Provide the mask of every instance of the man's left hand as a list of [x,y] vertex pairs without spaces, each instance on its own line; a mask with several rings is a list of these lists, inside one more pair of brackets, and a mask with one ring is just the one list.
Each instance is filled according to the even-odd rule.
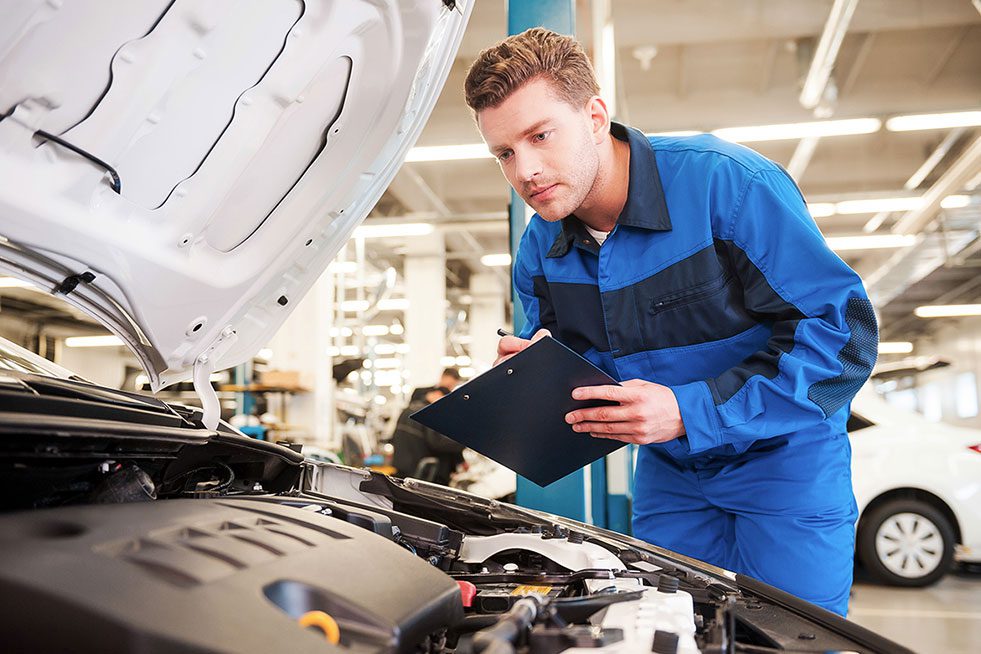
[[643,380],[635,379],[623,382],[621,386],[610,385],[582,387],[573,390],[572,397],[578,400],[600,399],[618,402],[620,406],[607,406],[575,410],[566,415],[566,422],[572,425],[575,431],[587,433],[594,437],[612,439],[643,445],[670,441],[683,435],[685,431],[677,401],[672,390],[665,386]]

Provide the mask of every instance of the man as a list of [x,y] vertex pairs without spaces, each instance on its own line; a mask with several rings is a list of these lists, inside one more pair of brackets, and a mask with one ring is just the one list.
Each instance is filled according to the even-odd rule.
[[426,480],[441,484],[448,484],[452,473],[463,460],[463,446],[431,429],[409,419],[412,413],[436,401],[451,391],[444,387],[427,388],[423,398],[411,401],[408,407],[400,414],[392,437],[393,455],[393,464],[399,477],[419,477],[419,463],[425,458],[436,458],[436,465]]
[[439,386],[447,388],[449,391],[453,391],[461,382],[461,376],[458,368],[452,367],[448,367],[443,370],[440,379]]
[[844,616],[851,582],[856,507],[850,482],[850,449],[845,427],[851,399],[868,377],[876,355],[877,332],[873,310],[860,280],[826,245],[793,181],[782,168],[748,149],[705,135],[686,138],[646,138],[642,132],[611,122],[587,58],[575,40],[535,28],[481,52],[468,74],[464,91],[480,131],[510,184],[536,212],[524,233],[514,263],[514,283],[529,322],[519,335],[499,341],[499,358],[511,356],[548,332],[623,383],[574,390],[575,399],[611,399],[620,405],[573,411],[565,417],[576,431],[640,445],[634,494],[633,531],[638,537],[722,567],[759,578]]

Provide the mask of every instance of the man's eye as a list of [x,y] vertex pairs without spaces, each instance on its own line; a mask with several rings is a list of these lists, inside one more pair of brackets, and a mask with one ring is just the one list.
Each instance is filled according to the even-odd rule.
[[509,159],[511,155],[511,151],[504,151],[498,155],[498,159],[503,162]]
[[534,136],[534,140],[540,142],[545,141],[549,137],[551,132],[541,132],[543,133],[539,133]]

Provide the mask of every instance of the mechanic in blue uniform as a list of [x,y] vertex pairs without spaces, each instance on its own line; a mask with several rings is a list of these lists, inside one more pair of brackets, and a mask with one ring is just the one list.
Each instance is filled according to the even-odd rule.
[[536,212],[524,233],[513,266],[514,282],[528,321],[520,335],[499,341],[500,361],[549,333],[623,383],[574,390],[573,397],[611,399],[619,405],[574,411],[565,418],[578,432],[639,444],[632,529],[638,537],[729,570],[755,577],[842,615],[846,613],[852,574],[856,509],[850,478],[850,447],[845,428],[851,399],[869,376],[877,353],[877,325],[860,278],[828,248],[792,178],[779,166],[751,150],[707,135],[682,138],[652,137],[611,121],[587,58],[577,41],[537,27],[482,51],[468,73],[464,92],[482,135],[510,184]]

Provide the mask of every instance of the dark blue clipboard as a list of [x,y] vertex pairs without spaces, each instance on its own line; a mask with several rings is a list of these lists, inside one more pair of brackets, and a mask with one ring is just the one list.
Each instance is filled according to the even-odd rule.
[[593,437],[575,431],[565,421],[565,415],[575,409],[617,404],[604,400],[577,401],[570,396],[575,387],[599,385],[620,385],[617,381],[569,348],[550,337],[546,337],[435,402],[411,415],[412,419],[490,458],[543,487],[622,447],[624,442]]

